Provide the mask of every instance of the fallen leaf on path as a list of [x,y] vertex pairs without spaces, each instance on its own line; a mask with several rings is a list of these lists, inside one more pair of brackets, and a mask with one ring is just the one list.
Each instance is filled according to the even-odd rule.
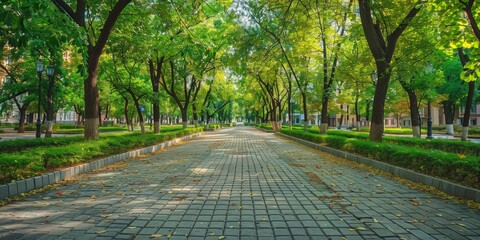
[[164,235],[158,234],[154,234],[149,237],[151,238],[160,238]]
[[466,227],[466,225],[465,224],[457,223],[456,222],[457,225],[462,227]]
[[99,230],[95,232],[97,233],[95,234],[102,234],[107,232],[107,230]]
[[359,226],[354,229],[357,231],[366,231],[367,229],[363,227]]

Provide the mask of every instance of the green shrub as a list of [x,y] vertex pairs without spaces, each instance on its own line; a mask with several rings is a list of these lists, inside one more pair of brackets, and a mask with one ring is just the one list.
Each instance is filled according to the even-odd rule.
[[18,139],[0,142],[0,153],[7,153],[16,152],[24,150],[31,148],[51,146],[58,146],[65,145],[81,141],[83,141],[83,137],[78,136],[74,137],[54,138],[29,139]]
[[[154,145],[160,142],[171,140],[177,137],[185,136],[203,131],[202,127],[196,128],[188,128],[175,131],[169,131],[156,134],[148,134],[142,135],[138,133],[126,133],[114,135],[102,136],[99,139],[91,141],[83,141],[81,137],[71,137],[40,139],[16,140],[1,142],[2,146],[18,146],[17,152],[12,151],[9,153],[3,151],[0,155],[0,181],[3,177],[4,182],[32,176],[44,170],[56,168],[90,160],[97,158],[125,152],[134,149]],[[15,145],[10,143],[15,141]]]
[[[383,138],[383,142],[394,144],[397,144],[415,147],[425,149],[435,149],[458,154],[465,155],[480,156],[480,144],[455,140],[429,139],[424,139],[407,137],[385,136]],[[327,133],[330,135],[341,136],[350,138],[354,138],[364,140],[368,140],[369,136],[367,133],[353,132],[347,131],[329,130]]]
[[83,128],[85,127],[81,125],[69,124],[54,124],[59,127],[57,128],[60,129],[74,129]]
[[[372,142],[360,139],[347,137],[336,135],[317,135],[312,137],[313,133],[296,130],[289,130],[283,129],[282,133],[317,143],[320,142],[326,142],[329,147],[331,147],[352,152],[394,165],[410,169],[422,173],[446,179],[468,186],[476,188],[480,188],[480,158],[473,156],[466,156],[434,149],[423,149],[415,146],[398,145],[386,142],[382,143]],[[354,136],[360,133],[353,133]]]

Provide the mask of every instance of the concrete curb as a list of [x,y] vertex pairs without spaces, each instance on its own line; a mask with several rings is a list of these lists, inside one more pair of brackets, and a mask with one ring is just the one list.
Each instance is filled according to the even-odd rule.
[[396,166],[364,157],[321,145],[301,139],[281,133],[277,133],[278,135],[292,140],[315,149],[320,150],[345,159],[371,166],[375,168],[395,175],[411,181],[424,184],[430,186],[432,186],[448,194],[468,200],[472,200],[476,202],[480,202],[480,190],[464,186],[441,179]]
[[172,146],[180,142],[185,141],[199,136],[203,133],[201,132],[175,139],[155,145],[107,157],[90,162],[57,171],[18,181],[4,185],[0,185],[0,200],[34,190],[42,188],[42,187],[69,179],[81,174],[93,171],[116,162],[148,153],[150,153]]
[[273,130],[264,129],[256,126],[254,126],[256,129],[267,133],[275,133],[275,131]]

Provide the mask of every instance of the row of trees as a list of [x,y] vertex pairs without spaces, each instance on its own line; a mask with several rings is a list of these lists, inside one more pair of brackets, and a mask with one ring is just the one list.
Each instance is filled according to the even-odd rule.
[[[309,119],[307,114],[321,112],[321,132],[326,133],[331,113],[341,113],[345,105],[353,106],[356,122],[363,116],[371,122],[370,140],[381,141],[384,128],[384,115],[391,113],[411,115],[414,137],[420,137],[420,123],[419,106],[428,102],[443,105],[448,132],[453,134],[454,111],[463,105],[464,113],[462,140],[467,138],[471,107],[475,102],[475,84],[480,74],[478,49],[480,41],[476,19],[480,18],[479,5],[473,1],[369,1],[365,0],[351,1],[292,1],[283,2],[259,1],[237,1],[238,14],[245,20],[239,22],[246,30],[245,43],[242,58],[248,59],[240,68],[249,73],[244,80],[252,107],[249,112],[267,112],[274,129],[278,129],[281,117],[293,96],[300,105],[305,119]],[[409,113],[402,113],[402,109],[409,109]]]
[[36,103],[37,95],[36,87],[35,62],[40,60],[54,66],[59,70],[55,76],[56,84],[56,108],[73,108],[85,123],[85,140],[98,138],[98,129],[102,113],[105,117],[123,114],[129,126],[134,114],[138,119],[143,134],[145,130],[145,107],[152,105],[154,132],[160,132],[161,106],[163,114],[178,108],[185,128],[187,123],[187,112],[191,110],[196,125],[200,117],[207,122],[214,116],[220,119],[231,119],[235,97],[234,84],[226,81],[227,75],[221,62],[225,61],[231,28],[224,5],[220,3],[189,3],[169,1],[136,1],[124,0],[107,3],[100,1],[73,1],[53,0],[49,2],[33,3],[21,1],[7,1],[2,10],[5,24],[2,29],[2,56],[10,59],[9,64],[0,65],[10,79],[2,88],[2,103],[9,101],[21,102],[22,124],[27,108]]
[[[400,109],[409,109],[415,136],[420,136],[419,106],[426,102],[442,104],[448,129],[452,130],[454,109],[465,106],[462,137],[467,138],[470,108],[475,101],[475,84],[480,74],[480,32],[477,22],[480,16],[479,6],[474,0],[390,1],[348,0],[299,0],[277,1],[260,0],[210,1],[185,1],[123,0],[111,1],[81,0],[71,1],[57,0],[33,2],[7,0],[1,10],[4,24],[0,28],[2,49],[1,57],[9,56],[15,64],[1,67],[10,77],[9,87],[5,86],[2,91],[2,101],[13,100],[21,109],[35,102],[35,74],[33,62],[40,58],[59,68],[55,78],[63,83],[57,106],[74,108],[85,116],[85,136],[86,140],[97,138],[101,112],[106,113],[122,108],[120,102],[125,106],[123,113],[129,119],[129,106],[133,106],[144,131],[142,105],[152,104],[155,133],[159,131],[161,110],[174,106],[179,109],[185,126],[190,112],[195,122],[202,118],[208,121],[213,115],[233,106],[234,99],[248,114],[268,116],[275,130],[279,130],[286,111],[290,112],[292,98],[300,105],[306,120],[311,112],[321,112],[321,133],[327,131],[330,113],[341,113],[344,106],[353,107],[357,123],[363,115],[371,122],[370,140],[381,141],[385,114],[392,112],[403,114]],[[71,54],[69,61],[63,62],[65,52]]]

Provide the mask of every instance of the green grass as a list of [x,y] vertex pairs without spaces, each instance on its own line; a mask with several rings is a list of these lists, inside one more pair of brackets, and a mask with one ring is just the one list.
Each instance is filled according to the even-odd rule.
[[63,137],[43,139],[29,139],[0,142],[0,182],[4,183],[38,175],[43,172],[58,168],[67,166],[78,163],[87,162],[94,159],[128,151],[134,149],[153,145],[179,137],[203,131],[202,127],[198,128],[190,128],[177,130],[165,131],[158,134],[148,134],[142,135],[138,133],[127,132],[110,134],[102,136],[97,140],[89,141],[84,141],[82,137]]

